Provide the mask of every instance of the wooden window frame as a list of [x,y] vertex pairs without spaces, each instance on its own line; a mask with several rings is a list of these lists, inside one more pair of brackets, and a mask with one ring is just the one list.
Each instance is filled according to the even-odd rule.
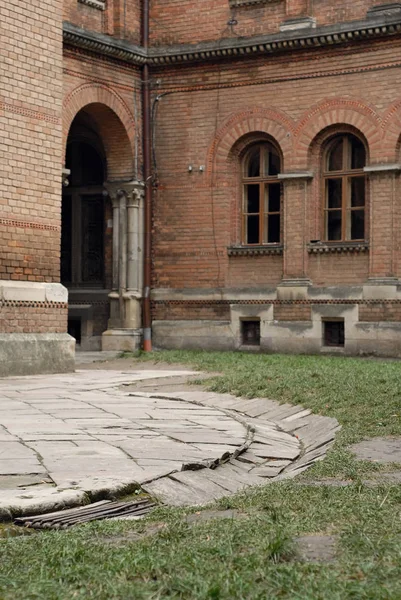
[[[342,169],[338,171],[329,171],[328,167],[329,157],[335,143],[342,139],[343,141],[343,165],[351,165],[351,144],[350,140],[351,136],[357,139],[362,143],[365,150],[365,166],[366,164],[367,150],[365,145],[360,138],[353,134],[345,133],[334,136],[328,143],[323,155],[323,167],[322,171],[323,189],[323,223],[324,241],[328,243],[333,243],[362,242],[366,241],[367,213],[367,194],[366,185],[367,181],[366,174],[363,167],[356,169]],[[328,179],[339,179],[341,180],[341,239],[335,240],[329,239],[328,230],[328,214],[340,210],[337,208],[328,208]],[[364,177],[365,188],[364,195],[364,202],[363,207],[351,207],[351,197],[350,192],[352,179]],[[364,217],[364,238],[352,238],[351,235],[347,236],[347,232],[351,226],[351,214],[355,211],[363,211]]]
[[[242,179],[241,183],[242,191],[242,209],[241,242],[243,246],[253,247],[258,246],[276,246],[282,244],[282,200],[283,196],[282,181],[278,178],[278,174],[273,176],[267,175],[260,175],[257,177],[246,177],[249,158],[257,147],[259,150],[259,173],[265,173],[265,163],[266,155],[261,149],[268,147],[273,149],[279,157],[280,161],[280,172],[282,167],[282,160],[279,150],[270,142],[259,142],[249,147],[246,152],[241,162],[241,167]],[[265,211],[265,191],[273,184],[280,184],[280,211]],[[280,215],[280,229],[278,242],[263,242],[265,230],[268,226],[269,217],[276,215]],[[247,196],[245,190],[248,185],[259,185],[259,211],[256,213],[247,213]],[[247,218],[250,216],[259,216],[259,240],[263,240],[256,243],[250,243],[246,240],[247,234]],[[265,229],[265,217],[267,216],[267,224]]]

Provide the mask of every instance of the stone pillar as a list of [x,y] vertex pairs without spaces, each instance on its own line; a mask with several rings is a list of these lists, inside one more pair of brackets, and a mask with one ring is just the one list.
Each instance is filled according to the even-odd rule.
[[[281,283],[278,287],[278,297],[293,299],[302,297],[304,292],[301,288],[305,288],[305,293],[310,282],[307,276],[307,227],[308,217],[307,213],[308,205],[307,200],[308,182],[314,175],[310,172],[299,172],[297,173],[284,173],[277,176],[283,181],[284,189],[284,215],[283,220],[284,224],[283,237],[284,248],[283,263],[283,278]],[[289,290],[293,288],[298,288],[294,293]]]
[[142,296],[143,246],[142,226],[144,189],[144,183],[137,181],[128,182],[110,182],[105,185],[113,204],[113,291],[109,294],[110,302],[110,317],[107,331],[102,334],[102,350],[134,350],[140,348],[142,331],[141,304]]
[[369,198],[370,208],[369,215],[370,229],[369,250],[370,254],[369,267],[369,283],[376,284],[393,285],[397,282],[398,268],[398,254],[397,249],[399,241],[399,227],[397,195],[398,182],[401,166],[400,164],[389,164],[385,163],[365,167],[364,171],[368,174],[369,188]]

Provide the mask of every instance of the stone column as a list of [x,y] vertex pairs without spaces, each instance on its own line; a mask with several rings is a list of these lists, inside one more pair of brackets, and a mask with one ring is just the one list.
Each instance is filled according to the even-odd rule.
[[[310,282],[307,275],[307,242],[306,238],[308,217],[307,213],[308,205],[307,199],[308,189],[308,182],[314,175],[310,172],[298,172],[294,173],[284,173],[277,176],[283,181],[284,189],[284,203],[283,218],[284,222],[283,239],[284,244],[283,267],[283,276],[282,281],[278,288],[278,298],[298,299],[304,295]],[[295,292],[291,292],[292,288],[297,288]]]
[[142,229],[141,221],[143,208],[144,185],[141,181],[119,182],[106,183],[106,187],[113,204],[113,291],[109,294],[110,302],[110,317],[107,331],[102,334],[102,350],[134,350],[140,347],[142,331],[141,310],[142,290],[141,286],[143,265],[143,239],[140,233]]

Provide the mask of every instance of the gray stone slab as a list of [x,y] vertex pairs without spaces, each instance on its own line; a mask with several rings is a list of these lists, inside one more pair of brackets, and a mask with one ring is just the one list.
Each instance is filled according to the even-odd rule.
[[230,474],[224,466],[214,470],[210,469],[203,469],[198,472],[199,480],[206,479],[207,481],[211,481],[220,486],[227,494],[231,494],[236,493],[248,486],[248,485],[237,479],[233,479],[232,474]]
[[382,463],[397,463],[401,464],[401,437],[386,438],[382,437],[378,437],[365,441],[361,442],[350,447],[350,449],[359,459]]
[[167,477],[166,477],[144,485],[145,490],[163,502],[174,506],[197,505],[201,504],[202,500],[199,493],[192,491],[186,486],[177,481],[174,481]]
[[202,502],[211,502],[225,496],[227,493],[222,487],[211,481],[204,478],[199,478],[199,471],[187,471],[170,475],[169,478],[174,481],[178,481],[188,487],[196,494],[200,495]]
[[0,460],[0,475],[36,474],[42,473],[46,475],[46,469],[36,460],[26,458],[23,459]]
[[289,459],[293,460],[299,456],[300,452],[300,448],[291,448],[287,446],[277,444],[277,445],[268,446],[267,444],[251,443],[250,450],[257,456],[268,458]]
[[37,460],[37,456],[35,452],[23,444],[19,442],[15,441],[6,441],[0,443],[0,460],[7,459],[11,460],[16,459],[20,459]]

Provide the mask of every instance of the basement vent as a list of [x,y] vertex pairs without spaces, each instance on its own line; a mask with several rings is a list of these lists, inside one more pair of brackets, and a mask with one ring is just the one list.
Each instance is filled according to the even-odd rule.
[[323,321],[323,333],[324,345],[330,347],[344,347],[345,337],[344,320],[339,320],[331,321]]
[[254,346],[260,346],[260,319],[256,320],[245,320],[241,321],[241,341],[243,345]]

